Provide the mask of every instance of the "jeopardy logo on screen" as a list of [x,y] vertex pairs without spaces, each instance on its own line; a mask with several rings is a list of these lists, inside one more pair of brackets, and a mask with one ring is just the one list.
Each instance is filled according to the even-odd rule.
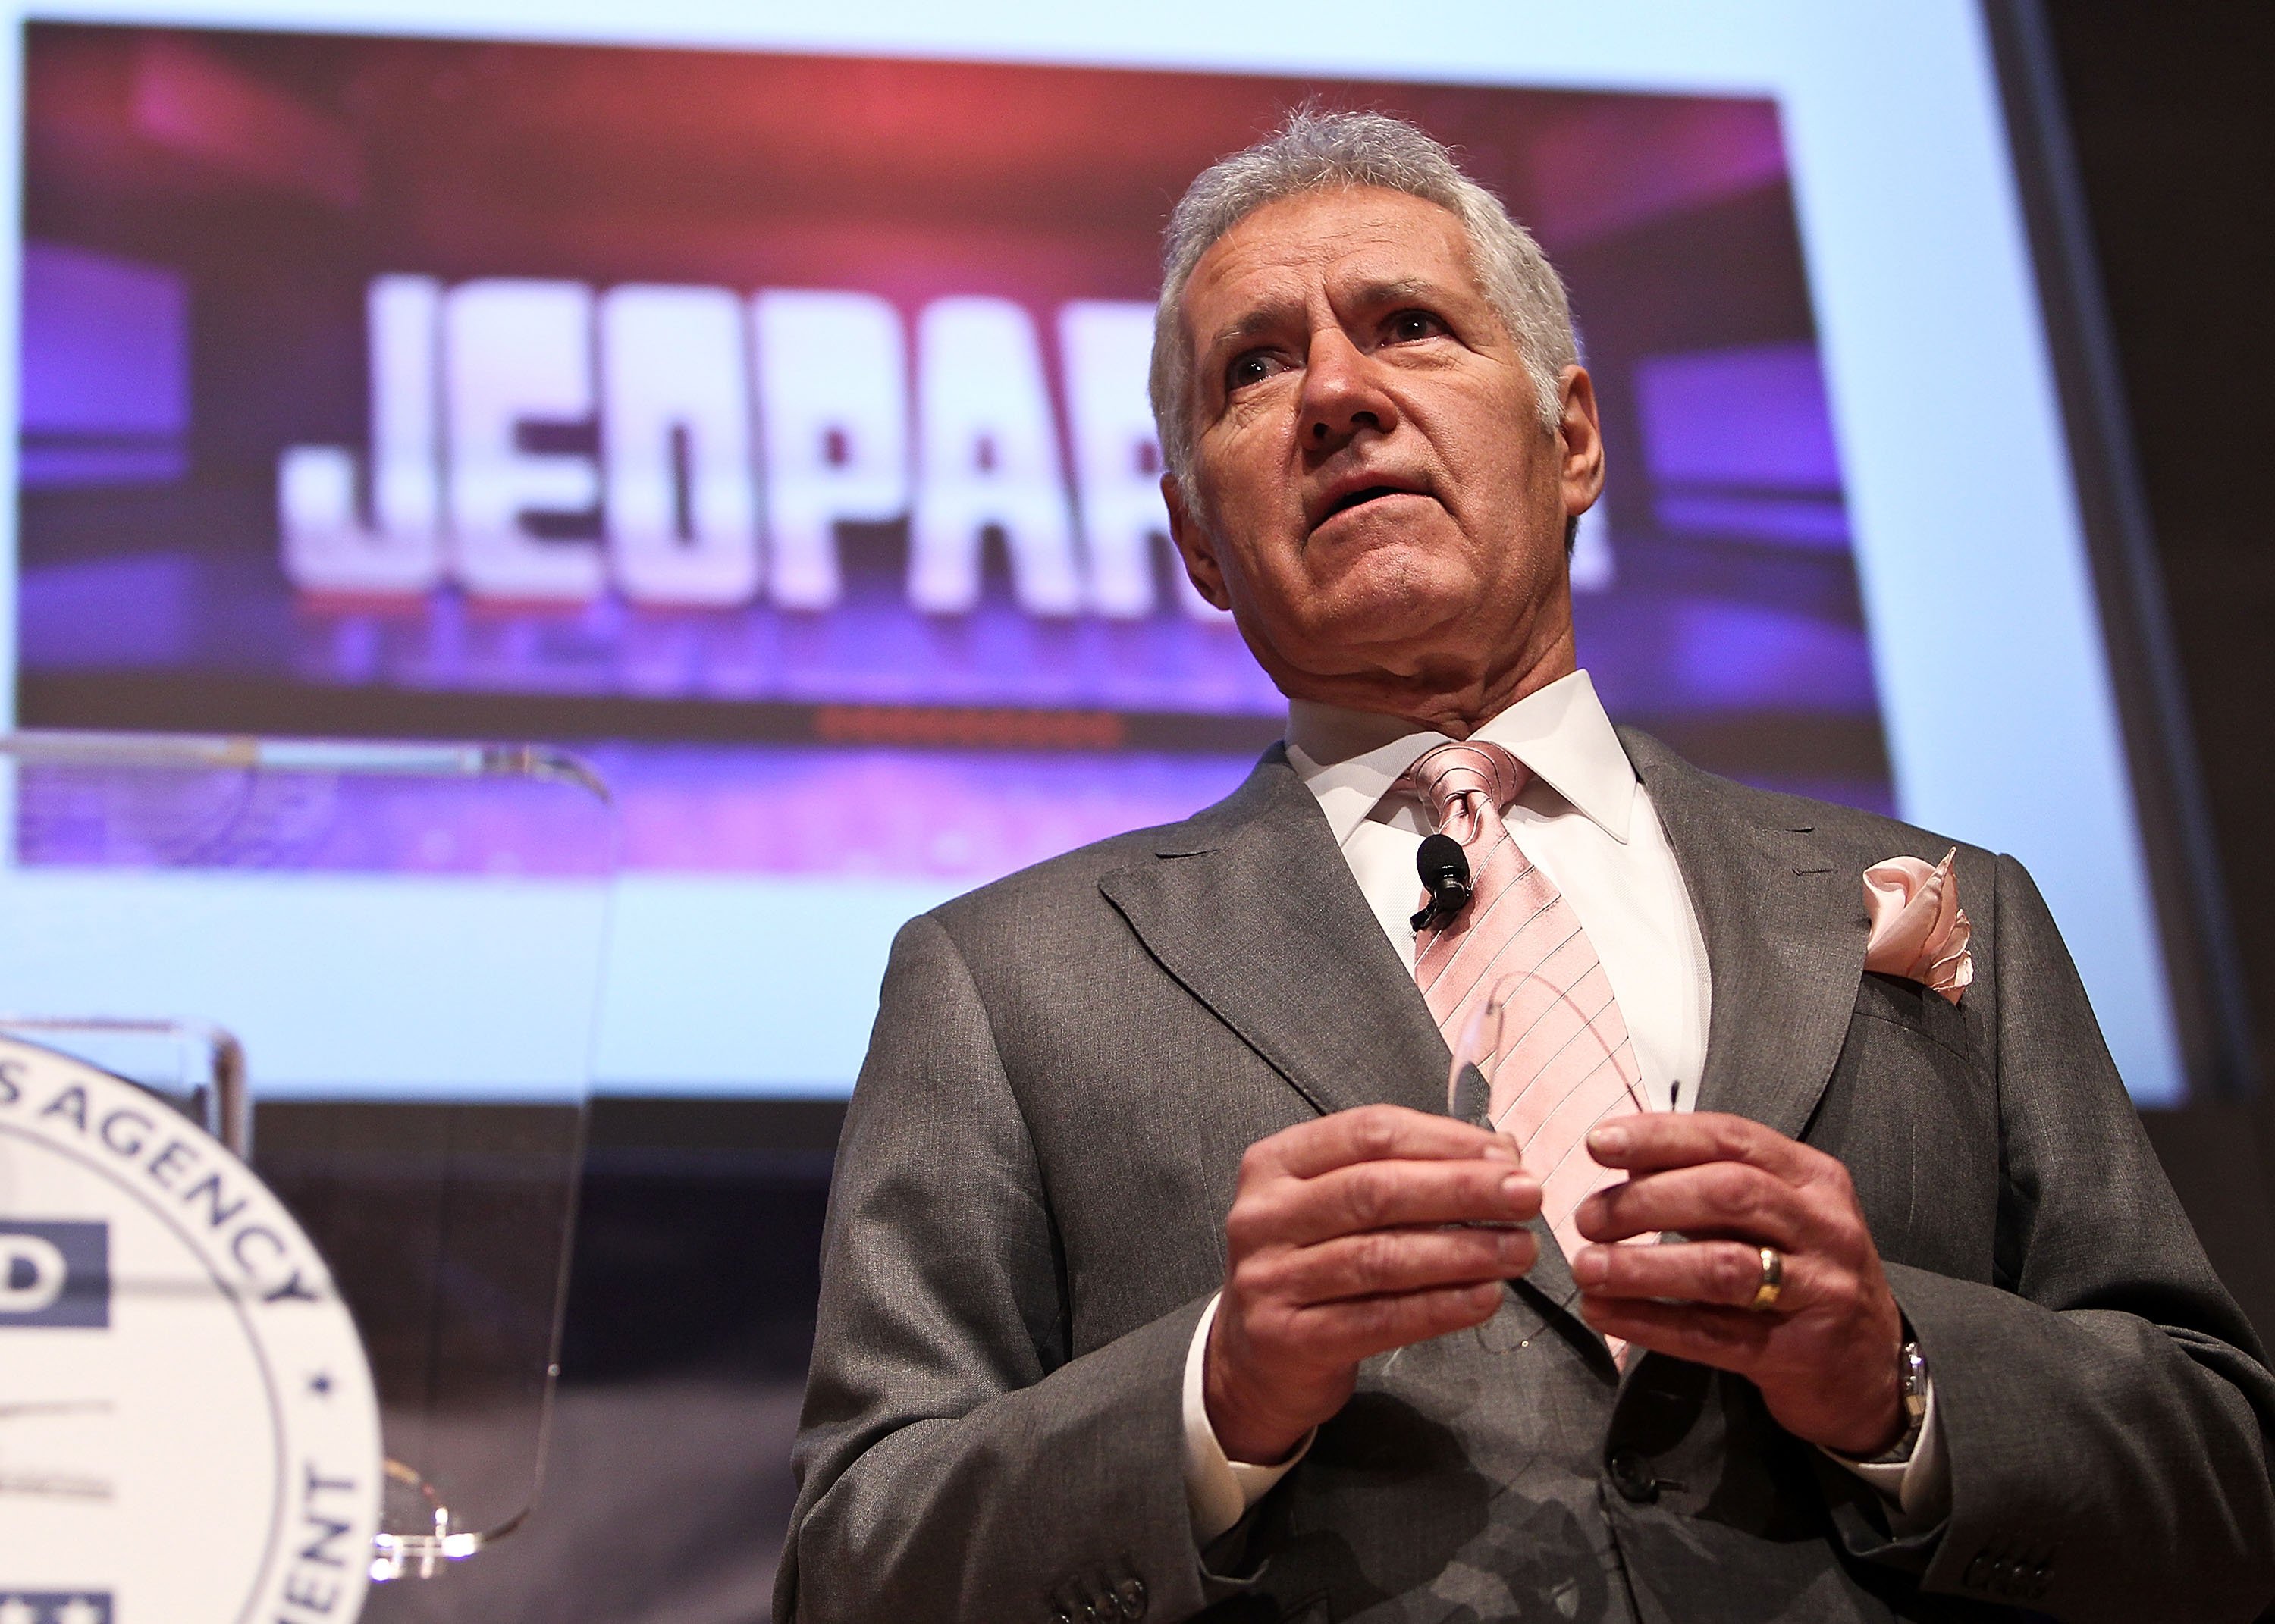
[[[477,601],[585,604],[612,590],[638,605],[829,608],[840,602],[839,524],[907,521],[909,604],[925,614],[962,614],[979,602],[986,537],[1001,536],[1020,608],[1037,616],[1148,616],[1160,608],[1161,578],[1197,621],[1218,618],[1177,570],[1158,568],[1167,540],[1160,458],[1146,398],[1153,307],[1135,301],[1071,300],[1054,313],[1064,446],[1039,325],[1024,305],[995,297],[941,297],[907,321],[892,303],[865,291],[634,285],[490,278],[446,287],[432,278],[392,275],[367,291],[372,427],[367,459],[342,446],[290,446],[281,456],[278,493],[283,569],[305,592],[353,595],[419,593],[450,582]],[[597,424],[597,447],[563,445],[563,426]]]
[[[109,1226],[102,1221],[30,1222],[0,1220],[0,1331],[34,1327],[106,1328],[110,1324]],[[11,1624],[9,1613],[0,1608],[0,1624]]]

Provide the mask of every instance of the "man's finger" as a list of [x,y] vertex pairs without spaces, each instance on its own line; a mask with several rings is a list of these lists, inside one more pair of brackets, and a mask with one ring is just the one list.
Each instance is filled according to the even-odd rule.
[[1519,1228],[1433,1227],[1402,1230],[1381,1230],[1339,1238],[1278,1256],[1266,1264],[1275,1292],[1305,1305],[1505,1280],[1523,1275],[1538,1259],[1538,1243],[1531,1232]]
[[1497,1311],[1506,1289],[1500,1281],[1442,1288],[1322,1304],[1299,1311],[1289,1328],[1312,1358],[1349,1363],[1483,1323]]
[[1519,1159],[1518,1149],[1511,1139],[1454,1118],[1389,1105],[1376,1105],[1334,1114],[1281,1131],[1251,1146],[1251,1156],[1278,1170],[1307,1178],[1358,1162],[1385,1159],[1457,1159],[1485,1157],[1509,1161]]
[[1528,1221],[1540,1211],[1541,1193],[1539,1180],[1514,1162],[1470,1159],[1438,1161],[1371,1161],[1335,1168],[1310,1180],[1291,1180],[1257,1193],[1241,1216],[1251,1243],[1266,1240],[1302,1246],[1358,1232],[1423,1225]]
[[1658,1303],[1638,1299],[1583,1295],[1579,1298],[1583,1319],[1606,1336],[1696,1363],[1744,1374],[1757,1368],[1781,1322],[1780,1317],[1717,1306]]
[[[1762,1282],[1759,1247],[1733,1242],[1710,1241],[1636,1246],[1595,1245],[1582,1248],[1570,1262],[1574,1281],[1586,1295],[1604,1298],[1667,1301],[1749,1310]],[[1806,1293],[1806,1267],[1795,1268],[1803,1259],[1784,1259],[1779,1311],[1790,1311]]]
[[1751,1120],[1724,1113],[1642,1112],[1627,1114],[1591,1129],[1586,1140],[1589,1153],[1604,1167],[1645,1173],[1722,1160],[1747,1163],[1794,1183],[1805,1181],[1822,1155]]
[[1607,1243],[1669,1229],[1694,1238],[1732,1238],[1791,1250],[1803,1250],[1808,1241],[1810,1219],[1803,1195],[1794,1186],[1757,1167],[1731,1161],[1717,1161],[1636,1177],[1591,1194],[1576,1211],[1574,1221],[1588,1240]]

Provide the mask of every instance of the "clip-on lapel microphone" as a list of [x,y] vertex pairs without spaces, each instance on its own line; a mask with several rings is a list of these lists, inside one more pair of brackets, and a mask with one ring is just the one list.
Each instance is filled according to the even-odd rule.
[[1428,836],[1421,842],[1417,857],[1417,872],[1431,901],[1410,918],[1411,927],[1418,932],[1433,921],[1443,924],[1460,912],[1472,896],[1473,884],[1467,857],[1459,842],[1440,832]]

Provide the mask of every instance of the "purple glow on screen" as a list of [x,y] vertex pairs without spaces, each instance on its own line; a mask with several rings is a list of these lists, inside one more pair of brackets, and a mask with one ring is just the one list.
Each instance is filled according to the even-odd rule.
[[1236,789],[1254,764],[1249,756],[1117,753],[973,752],[625,744],[600,745],[586,753],[613,788],[620,812],[624,862],[643,871],[839,875],[982,882],[1111,835],[1176,820]]
[[1654,480],[1665,484],[1753,487],[1839,494],[1840,473],[1818,356],[1812,344],[1788,343],[1711,351],[1651,356],[1636,370],[1636,398],[1644,426],[1647,465]]
[[23,325],[19,407],[22,441],[19,478],[28,487],[178,480],[185,469],[185,435],[190,414],[187,280],[178,273],[80,248],[35,242],[25,245],[22,269]]

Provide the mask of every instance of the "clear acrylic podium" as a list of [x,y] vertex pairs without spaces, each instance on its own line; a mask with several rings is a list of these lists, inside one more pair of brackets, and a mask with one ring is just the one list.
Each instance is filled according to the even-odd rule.
[[10,847],[0,887],[0,1032],[70,1054],[162,1095],[253,1166],[322,1253],[366,1346],[381,1405],[386,1497],[374,1577],[427,1575],[506,1535],[529,1514],[540,1485],[557,1362],[615,854],[615,820],[605,787],[575,758],[543,747],[306,742],[234,737],[23,732],[0,737],[0,788]]

